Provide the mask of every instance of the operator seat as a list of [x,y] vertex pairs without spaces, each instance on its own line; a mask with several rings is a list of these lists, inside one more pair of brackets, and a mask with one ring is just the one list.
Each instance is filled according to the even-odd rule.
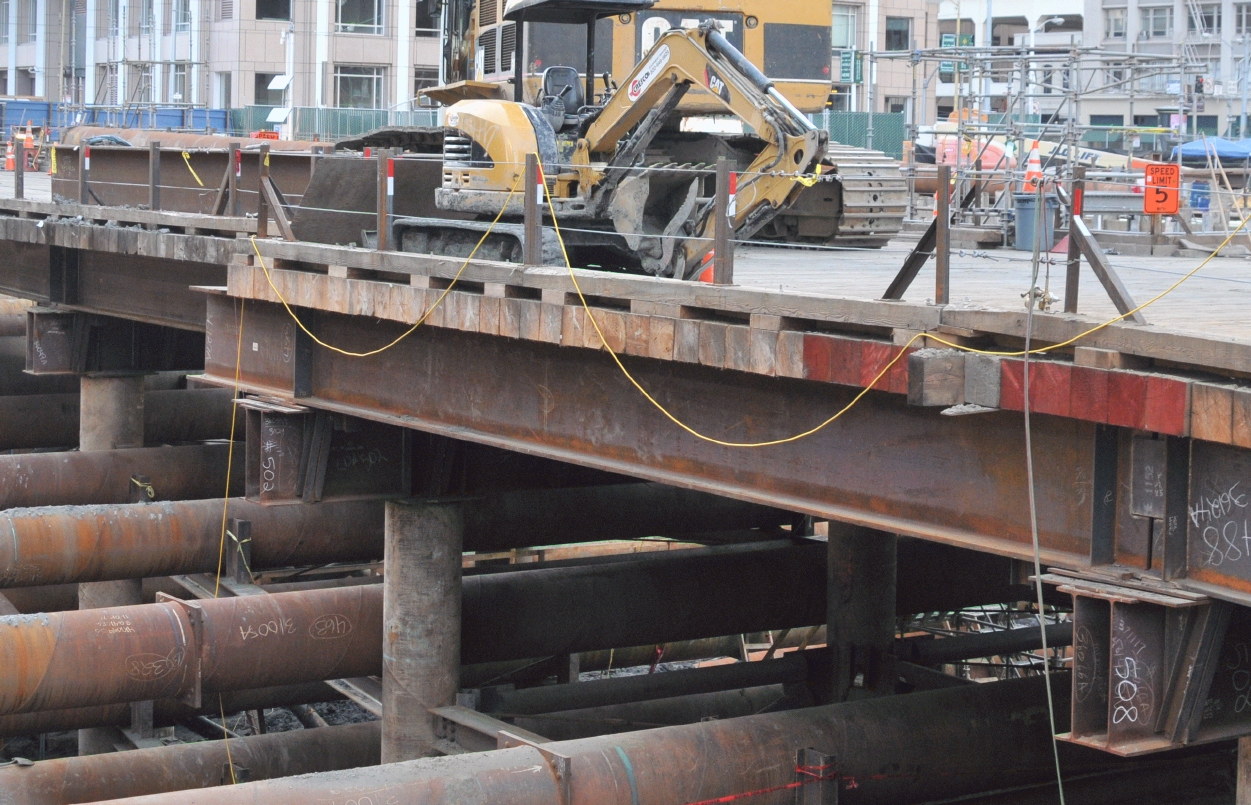
[[555,131],[559,132],[567,125],[576,125],[579,121],[578,113],[586,103],[579,73],[575,68],[567,66],[553,66],[544,70],[542,78],[542,97],[541,106],[543,114]]

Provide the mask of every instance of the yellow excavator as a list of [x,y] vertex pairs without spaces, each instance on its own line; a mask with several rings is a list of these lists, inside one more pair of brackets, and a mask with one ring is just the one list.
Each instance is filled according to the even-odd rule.
[[[466,256],[481,237],[488,220],[502,215],[478,254],[512,261],[520,256],[522,193],[509,191],[519,187],[527,153],[539,155],[550,196],[543,213],[560,221],[566,244],[578,264],[688,279],[698,275],[714,236],[712,153],[697,163],[657,164],[647,158],[684,97],[693,87],[702,90],[728,114],[737,117],[751,134],[702,142],[730,151],[737,164],[747,163],[739,175],[731,219],[736,239],[750,238],[790,204],[802,189],[835,177],[820,175],[828,135],[816,127],[720,32],[714,19],[692,28],[675,28],[661,34],[642,60],[617,84],[606,76],[605,90],[595,102],[587,98],[578,70],[557,64],[542,71],[538,104],[495,98],[461,99],[445,111],[442,182],[434,201],[440,210],[472,216],[478,220],[452,221],[442,218],[401,218],[394,220],[391,239],[401,250]],[[619,16],[653,5],[654,0],[518,0],[509,6],[504,19],[568,23],[572,18],[591,28],[600,16]],[[544,228],[544,261],[557,262],[560,256],[553,230]]]

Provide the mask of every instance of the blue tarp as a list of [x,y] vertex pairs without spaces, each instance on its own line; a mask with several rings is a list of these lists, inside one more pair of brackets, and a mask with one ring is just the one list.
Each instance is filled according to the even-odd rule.
[[1175,159],[1180,149],[1183,160],[1187,159],[1206,160],[1209,154],[1222,160],[1241,161],[1251,158],[1251,139],[1235,143],[1220,137],[1209,137],[1205,139],[1199,139],[1174,148],[1172,154]]

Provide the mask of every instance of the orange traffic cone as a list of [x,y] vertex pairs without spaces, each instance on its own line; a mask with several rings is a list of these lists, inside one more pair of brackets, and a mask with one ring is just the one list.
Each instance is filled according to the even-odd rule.
[[1043,178],[1041,163],[1039,153],[1039,141],[1035,140],[1032,145],[1029,155],[1025,175],[1023,188],[1025,192],[1036,192],[1038,186],[1041,182]]
[[4,171],[15,171],[15,157],[14,144],[11,138],[7,143],[4,167]]
[[24,138],[24,152],[27,163],[25,167],[28,170],[33,170],[35,154],[35,139],[33,135],[30,123],[27,122]]

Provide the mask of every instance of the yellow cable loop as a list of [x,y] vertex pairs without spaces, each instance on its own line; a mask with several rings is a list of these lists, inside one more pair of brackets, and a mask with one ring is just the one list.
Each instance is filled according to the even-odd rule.
[[376,349],[364,352],[353,352],[336,347],[321,340],[303,323],[273,283],[272,278],[257,245],[255,235],[251,239],[252,246],[269,285],[290,316],[304,333],[308,335],[315,343],[333,352],[350,357],[367,357],[379,354],[393,347],[413,333],[446,298],[504,213],[520,182],[519,178],[510,190],[499,213],[462,264],[448,286],[429,309],[406,331],[384,346]]
[[235,772],[229,744],[229,737],[227,733],[228,729],[226,725],[226,720],[224,712],[224,705],[221,693],[218,694],[219,706],[219,712],[222,724],[223,731],[223,735],[232,785],[238,785]]
[[[550,192],[544,181],[543,186],[552,214],[553,225],[570,278],[581,303],[602,344],[626,378],[660,413],[681,429],[698,439],[724,447],[743,448],[760,448],[795,442],[815,434],[837,420],[855,406],[892,368],[918,339],[927,338],[958,350],[982,354],[1009,357],[1025,356],[1025,351],[1008,352],[985,351],[959,345],[925,333],[914,335],[870,382],[842,408],[818,425],[788,437],[756,442],[736,442],[721,440],[701,433],[679,419],[657,400],[637,381],[610,347],[584,296],[570,261],[551,200]],[[1212,258],[1216,257],[1251,220],[1250,215],[1201,263],[1160,294],[1137,307],[1061,343],[1029,350],[1029,354],[1040,354],[1064,347],[1144,309],[1170,293],[1205,266]]]
[[182,153],[182,157],[191,174],[201,188],[205,185],[192,167],[190,161],[190,153],[185,150]]

